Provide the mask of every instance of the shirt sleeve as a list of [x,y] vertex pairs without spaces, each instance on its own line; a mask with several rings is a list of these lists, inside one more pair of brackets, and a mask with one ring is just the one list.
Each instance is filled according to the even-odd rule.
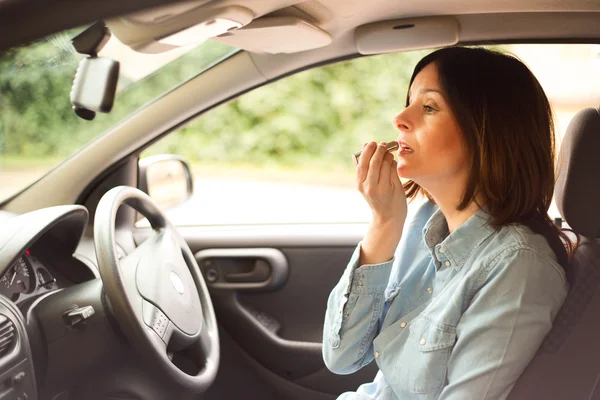
[[349,374],[355,372],[373,360],[372,342],[378,331],[378,322],[382,313],[384,292],[388,282],[394,259],[384,263],[376,264],[366,264],[359,267],[360,250],[361,242],[356,248],[340,280],[329,295],[325,317],[323,337],[323,358],[326,365],[332,372],[340,374]]
[[483,276],[484,281],[461,318],[457,326],[457,339],[448,364],[447,384],[440,395],[439,400],[497,400],[506,399],[517,380],[536,353],[544,338],[550,330],[554,319],[565,299],[568,287],[561,269],[557,263],[531,249],[509,249],[500,254],[491,264],[496,264]]

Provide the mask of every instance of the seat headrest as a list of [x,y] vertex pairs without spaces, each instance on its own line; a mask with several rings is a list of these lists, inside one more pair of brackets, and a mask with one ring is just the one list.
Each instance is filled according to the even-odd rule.
[[587,108],[577,113],[570,122],[562,142],[559,158],[559,167],[557,180],[555,188],[555,198],[557,207],[563,218],[574,231],[584,236],[593,238],[600,237],[600,109],[594,108]]

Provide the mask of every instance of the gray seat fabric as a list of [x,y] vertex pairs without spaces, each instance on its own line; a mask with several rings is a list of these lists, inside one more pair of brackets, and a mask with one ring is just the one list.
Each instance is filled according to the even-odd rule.
[[571,122],[564,137],[559,158],[559,172],[555,192],[555,197],[559,211],[571,228],[582,236],[581,245],[577,250],[570,268],[573,273],[570,290],[564,304],[556,318],[554,325],[537,354],[518,381],[509,396],[509,400],[600,400],[600,246],[597,240],[600,236],[600,109],[588,108],[578,113]]

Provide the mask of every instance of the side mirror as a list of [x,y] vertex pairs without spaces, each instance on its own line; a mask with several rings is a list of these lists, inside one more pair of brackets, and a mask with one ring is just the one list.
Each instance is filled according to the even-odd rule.
[[186,160],[180,156],[172,155],[158,155],[144,158],[139,160],[139,189],[145,192],[162,208],[170,208],[181,204],[191,197],[193,193],[193,179],[190,167]]

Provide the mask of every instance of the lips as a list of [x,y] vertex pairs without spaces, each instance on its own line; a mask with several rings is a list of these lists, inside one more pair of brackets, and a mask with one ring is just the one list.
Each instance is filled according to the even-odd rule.
[[409,154],[414,152],[414,151],[406,142],[399,140],[398,142],[400,147],[398,153],[399,154]]

